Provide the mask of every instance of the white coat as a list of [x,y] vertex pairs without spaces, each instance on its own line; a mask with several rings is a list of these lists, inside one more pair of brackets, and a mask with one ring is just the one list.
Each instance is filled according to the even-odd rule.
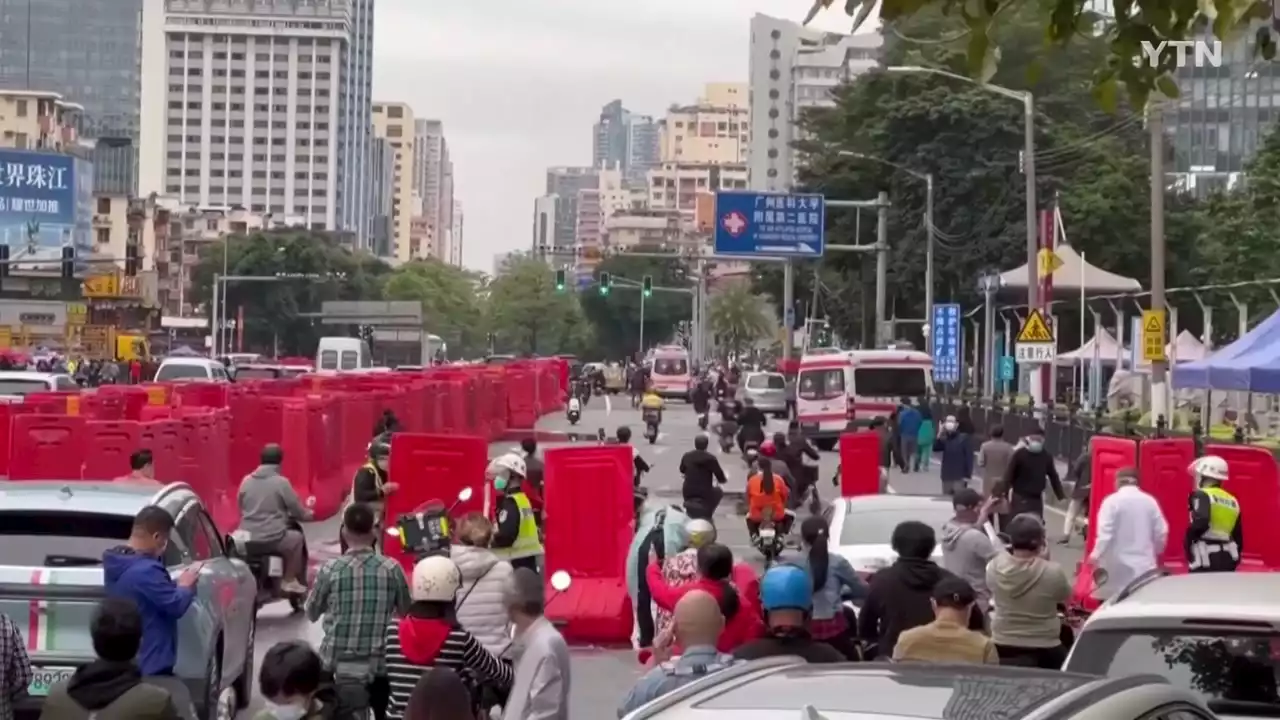
[[1168,525],[1156,500],[1135,485],[1124,485],[1105,498],[1100,507],[1097,520],[1098,526],[1094,547],[1090,555],[1091,563],[1106,572],[1105,580],[1095,589],[1094,596],[1099,599],[1106,599],[1141,575],[1158,567],[1158,559],[1165,549],[1169,532]]
[[488,549],[453,544],[450,549],[450,558],[460,570],[462,582],[455,599],[457,619],[460,625],[474,636],[488,651],[496,656],[501,654],[511,642],[508,617],[503,600],[503,589],[513,570],[509,563],[500,559]]

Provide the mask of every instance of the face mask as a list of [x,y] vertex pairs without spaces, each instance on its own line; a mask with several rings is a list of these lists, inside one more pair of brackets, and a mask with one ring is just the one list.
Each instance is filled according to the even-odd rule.
[[508,478],[504,476],[499,476],[493,479],[493,484],[494,488],[500,492],[505,490],[508,484]]
[[276,718],[276,720],[300,720],[306,715],[307,709],[305,706],[291,704],[287,705],[280,705],[268,702],[266,708],[272,717]]
[[1027,443],[1027,448],[1032,452],[1037,453],[1042,451],[1043,447],[1043,442],[1039,441],[1032,441]]
[[944,423],[943,427],[946,432],[954,432],[957,428],[957,423],[946,422],[948,423]]

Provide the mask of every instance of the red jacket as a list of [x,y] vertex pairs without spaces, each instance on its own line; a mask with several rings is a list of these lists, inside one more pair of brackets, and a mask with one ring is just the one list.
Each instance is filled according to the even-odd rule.
[[[717,641],[717,649],[722,652],[730,653],[743,644],[763,636],[764,626],[760,613],[758,584],[752,571],[750,578],[755,590],[738,586],[740,605],[738,612],[728,620]],[[657,563],[649,563],[646,574],[651,597],[660,608],[671,611],[679,600],[687,593],[694,590],[701,590],[710,594],[719,601],[723,600],[723,583],[700,578],[690,583],[673,588],[667,585]],[[749,567],[741,563],[735,565],[734,574],[735,582],[740,575],[739,565],[750,571]]]

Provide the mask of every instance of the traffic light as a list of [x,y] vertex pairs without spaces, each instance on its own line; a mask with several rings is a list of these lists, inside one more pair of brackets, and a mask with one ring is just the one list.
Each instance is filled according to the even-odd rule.
[[75,270],[75,249],[71,246],[63,246],[61,253],[61,277],[64,279],[70,279],[74,278]]
[[130,243],[126,245],[125,258],[125,275],[129,277],[135,277],[139,269],[138,245]]
[[611,287],[611,276],[609,272],[601,272],[599,275],[599,291],[601,296],[606,296],[610,293]]
[[556,270],[555,277],[555,287],[557,291],[564,291],[566,284],[566,271],[562,268]]
[[642,290],[643,296],[647,298],[651,296],[653,291],[653,279],[651,275],[646,275],[643,277]]

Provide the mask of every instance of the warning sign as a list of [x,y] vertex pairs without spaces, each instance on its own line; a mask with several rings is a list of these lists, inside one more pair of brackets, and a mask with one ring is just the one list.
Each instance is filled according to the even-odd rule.
[[1015,341],[1019,343],[1055,343],[1055,338],[1040,310],[1033,310],[1021,327]]
[[1163,310],[1144,310],[1142,314],[1142,359],[1148,363],[1165,361],[1166,338],[1165,327],[1165,314]]

